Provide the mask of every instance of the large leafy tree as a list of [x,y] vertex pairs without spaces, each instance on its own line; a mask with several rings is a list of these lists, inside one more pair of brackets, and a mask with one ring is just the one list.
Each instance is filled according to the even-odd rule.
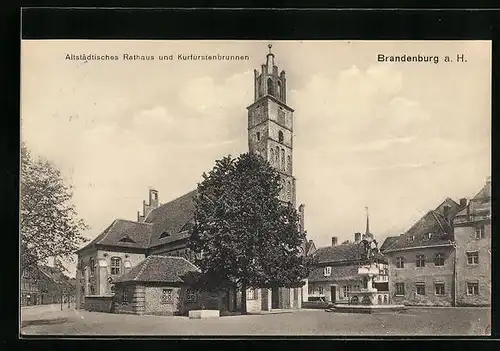
[[246,288],[279,287],[277,286],[295,287],[301,285],[301,280],[307,276],[307,265],[304,257],[300,255],[300,247],[305,240],[305,235],[299,231],[297,212],[291,203],[281,202],[278,196],[281,188],[280,175],[270,164],[257,154],[247,153],[233,159],[229,156],[217,161],[213,169],[207,174],[203,173],[203,180],[198,186],[198,192],[195,203],[194,225],[191,230],[190,247],[197,255],[196,263],[206,277],[210,277],[210,281],[221,286],[228,283],[233,284],[242,289],[242,312],[246,313]]
[[20,230],[21,264],[23,269],[29,269],[49,258],[54,258],[57,263],[60,259],[72,261],[72,255],[84,241],[83,233],[88,227],[84,221],[79,217],[72,200],[73,195],[71,186],[67,185],[59,169],[49,161],[40,157],[34,158],[23,143],[21,149],[20,208]]

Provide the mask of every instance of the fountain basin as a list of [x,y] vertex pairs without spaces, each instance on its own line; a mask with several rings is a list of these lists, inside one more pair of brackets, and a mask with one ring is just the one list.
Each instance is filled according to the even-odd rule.
[[406,306],[402,305],[353,305],[341,304],[337,304],[329,311],[333,312],[346,313],[362,313],[367,314],[382,313],[386,312],[387,313],[402,313],[406,310]]

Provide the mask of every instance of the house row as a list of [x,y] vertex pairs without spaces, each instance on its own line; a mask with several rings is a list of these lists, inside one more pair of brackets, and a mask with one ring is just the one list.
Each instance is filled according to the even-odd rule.
[[399,236],[387,238],[381,249],[389,264],[389,284],[392,301],[399,304],[445,306],[476,306],[491,305],[491,183],[489,179],[479,192],[469,201],[463,197],[458,203],[448,198],[435,209],[428,212],[407,231]]
[[21,306],[27,306],[45,304],[50,304],[73,301],[74,297],[76,282],[67,276],[59,269],[45,265],[38,265],[22,271],[20,280]]
[[[469,201],[465,197],[457,202],[447,197],[437,208],[429,211],[410,228],[399,236],[388,237],[380,247],[381,258],[378,262],[380,273],[375,279],[375,287],[381,292],[389,294],[388,303],[411,305],[442,306],[482,306],[491,304],[491,182],[488,180],[481,190]],[[348,292],[359,289],[361,282],[358,273],[362,251],[361,240],[368,237],[372,239],[367,222],[367,230],[365,234],[356,233],[353,242],[348,241],[337,246],[337,238],[333,236],[331,246],[318,248],[314,253],[315,262],[307,281],[308,290],[307,301],[323,301],[335,303],[348,303]]]

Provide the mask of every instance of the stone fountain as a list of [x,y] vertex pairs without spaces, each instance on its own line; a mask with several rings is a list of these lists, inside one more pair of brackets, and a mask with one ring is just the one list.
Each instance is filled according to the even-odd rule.
[[363,252],[361,261],[358,270],[358,274],[363,282],[363,286],[359,290],[348,292],[349,304],[336,304],[330,311],[338,312],[361,313],[372,313],[386,311],[401,312],[407,308],[403,305],[393,305],[389,303],[389,292],[379,292],[374,286],[374,278],[380,274],[380,254],[377,246],[377,242],[371,238],[367,237],[361,241],[360,245],[363,245]]

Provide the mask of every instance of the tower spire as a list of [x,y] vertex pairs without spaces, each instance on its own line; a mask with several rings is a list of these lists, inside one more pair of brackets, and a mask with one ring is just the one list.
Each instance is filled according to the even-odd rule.
[[369,222],[369,216],[368,207],[365,206],[366,214],[366,230],[365,235],[370,235]]

